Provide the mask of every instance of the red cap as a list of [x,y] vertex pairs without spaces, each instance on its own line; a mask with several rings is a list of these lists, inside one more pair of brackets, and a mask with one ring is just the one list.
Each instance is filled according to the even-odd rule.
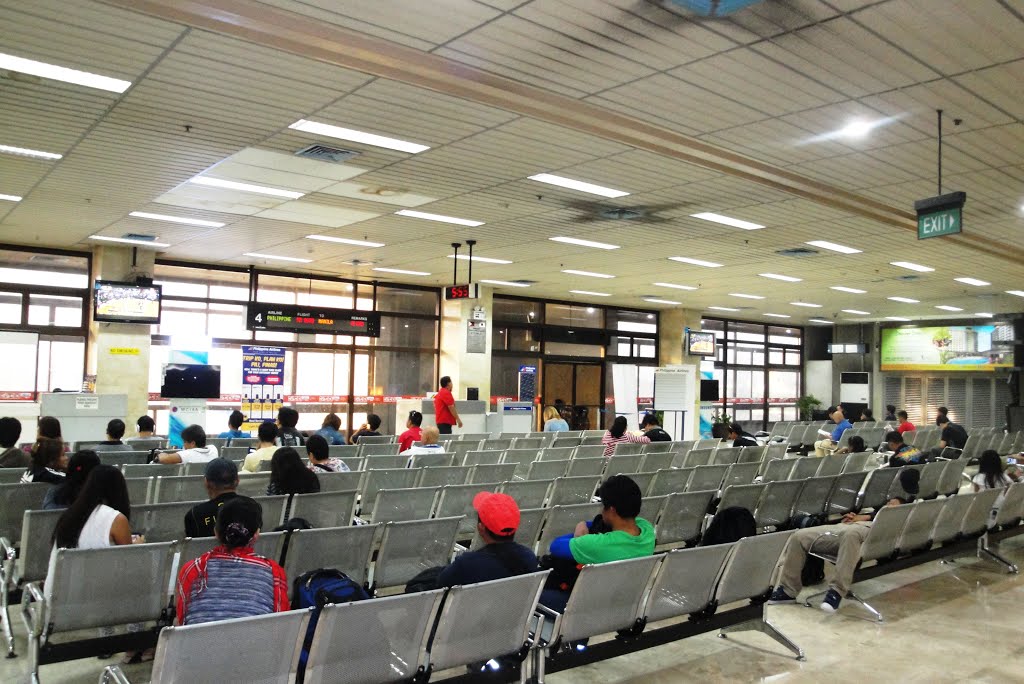
[[514,499],[506,494],[487,492],[480,492],[473,498],[473,507],[479,515],[480,521],[488,531],[497,536],[512,536],[518,528],[520,521],[520,512]]

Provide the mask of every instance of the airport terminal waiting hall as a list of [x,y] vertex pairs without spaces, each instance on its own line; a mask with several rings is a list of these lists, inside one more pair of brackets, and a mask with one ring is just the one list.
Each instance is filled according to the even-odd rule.
[[1012,632],[1019,627],[1024,496],[1024,415],[1020,367],[1024,346],[1024,9],[1013,0],[380,0],[374,2],[274,0],[0,0],[0,441],[0,572],[5,682],[309,681],[735,682],[848,680],[1021,681]]

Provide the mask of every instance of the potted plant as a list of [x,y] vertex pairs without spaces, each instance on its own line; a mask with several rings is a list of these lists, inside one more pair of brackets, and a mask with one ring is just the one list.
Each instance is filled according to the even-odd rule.
[[814,409],[822,404],[821,400],[818,399],[812,395],[806,395],[799,398],[796,402],[796,406],[798,409],[801,420],[807,421],[811,420]]
[[720,413],[716,411],[712,416],[712,438],[724,439],[728,436],[729,426],[732,422],[732,417],[723,411]]

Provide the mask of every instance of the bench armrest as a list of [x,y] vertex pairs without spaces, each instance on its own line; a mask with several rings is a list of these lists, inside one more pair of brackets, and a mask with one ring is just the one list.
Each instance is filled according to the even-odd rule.
[[27,630],[32,636],[39,637],[43,634],[47,620],[48,608],[41,582],[31,582],[23,586],[22,613]]

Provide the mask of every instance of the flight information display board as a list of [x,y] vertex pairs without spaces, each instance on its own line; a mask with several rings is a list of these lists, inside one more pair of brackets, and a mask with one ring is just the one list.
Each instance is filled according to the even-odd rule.
[[378,312],[321,308],[256,302],[249,302],[247,309],[247,328],[251,330],[268,330],[301,333],[350,335],[365,337],[380,337],[381,317]]

